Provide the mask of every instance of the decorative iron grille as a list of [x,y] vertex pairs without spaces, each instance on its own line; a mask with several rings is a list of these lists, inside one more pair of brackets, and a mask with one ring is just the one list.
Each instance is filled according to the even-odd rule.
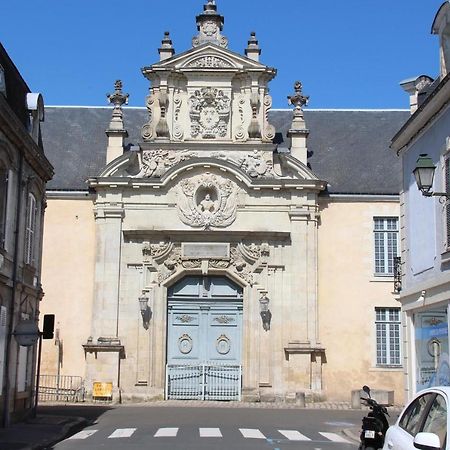
[[193,400],[219,400],[224,401],[241,400],[241,389],[242,369],[242,365],[230,365],[214,363],[206,363],[202,364],[168,364],[166,374],[166,399]]

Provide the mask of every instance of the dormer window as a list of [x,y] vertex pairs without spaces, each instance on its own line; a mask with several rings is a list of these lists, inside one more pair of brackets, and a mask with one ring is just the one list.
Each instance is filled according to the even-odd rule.
[[440,44],[440,73],[441,79],[445,77],[450,71],[450,2],[445,2],[440,8],[438,12],[435,17],[432,27],[432,34],[435,34],[439,36]]
[[40,128],[40,122],[44,122],[44,104],[42,95],[38,93],[27,93],[26,100],[27,108],[31,116],[30,133],[34,140],[38,142],[39,138]]

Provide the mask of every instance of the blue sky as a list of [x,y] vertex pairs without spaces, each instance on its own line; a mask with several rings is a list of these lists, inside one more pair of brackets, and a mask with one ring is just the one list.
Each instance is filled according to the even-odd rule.
[[[217,0],[218,10],[225,18],[224,35],[228,37],[230,49],[242,54],[251,31],[255,31],[262,49],[261,62],[278,69],[278,74],[271,84],[274,108],[287,108],[286,96],[293,92],[293,82],[298,79],[303,82],[304,92],[310,95],[310,108],[408,108],[408,100],[398,81],[423,73],[435,77],[438,72],[438,38],[430,33],[432,21],[443,0],[286,0],[280,1],[258,0]],[[105,94],[112,91],[115,79],[122,79],[125,91],[130,94],[130,105],[143,107],[148,85],[139,69],[158,61],[158,50],[164,31],[169,30],[177,53],[191,48],[191,39],[196,33],[195,16],[202,11],[205,0],[130,0],[126,2],[117,0],[4,0],[0,4],[0,40],[33,91],[42,93],[47,105],[78,105],[101,106],[107,104]]]

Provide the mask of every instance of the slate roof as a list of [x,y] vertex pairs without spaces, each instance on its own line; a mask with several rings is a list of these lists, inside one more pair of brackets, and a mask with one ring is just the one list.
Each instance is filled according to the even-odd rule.
[[[408,110],[305,110],[305,120],[310,131],[308,140],[309,160],[310,167],[319,178],[329,183],[328,191],[332,193],[351,194],[398,194],[401,184],[401,174],[400,161],[393,150],[389,149],[389,142],[410,116]],[[45,121],[42,126],[45,153],[55,168],[55,175],[46,187],[51,190],[87,190],[86,178],[97,175],[105,165],[107,139],[105,133],[111,118],[111,107],[73,107],[47,106],[45,112]],[[124,118],[125,126],[129,133],[128,143],[136,144],[140,141],[140,127],[147,121],[147,109],[134,107],[124,108]],[[270,121],[285,140],[279,144],[280,151],[285,151],[288,146],[286,134],[292,120],[292,110],[272,110],[270,114]]]

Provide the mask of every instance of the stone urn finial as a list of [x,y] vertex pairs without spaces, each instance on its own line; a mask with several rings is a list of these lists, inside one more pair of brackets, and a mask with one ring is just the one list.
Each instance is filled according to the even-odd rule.
[[192,43],[194,48],[204,43],[211,43],[226,48],[228,45],[228,39],[220,33],[222,31],[224,22],[224,17],[217,12],[216,2],[213,0],[208,0],[203,7],[203,12],[196,17],[197,27],[199,34],[193,38]]
[[128,103],[129,94],[125,94],[121,91],[123,86],[121,80],[116,80],[114,86],[115,90],[113,94],[107,94],[108,102],[114,106],[113,114],[113,118],[116,117],[122,117],[122,105]]
[[309,96],[302,95],[302,83],[299,81],[295,81],[294,88],[295,92],[292,96],[288,96],[288,100],[289,104],[295,106],[294,113],[294,117],[303,116],[303,106],[307,105],[309,100]]

